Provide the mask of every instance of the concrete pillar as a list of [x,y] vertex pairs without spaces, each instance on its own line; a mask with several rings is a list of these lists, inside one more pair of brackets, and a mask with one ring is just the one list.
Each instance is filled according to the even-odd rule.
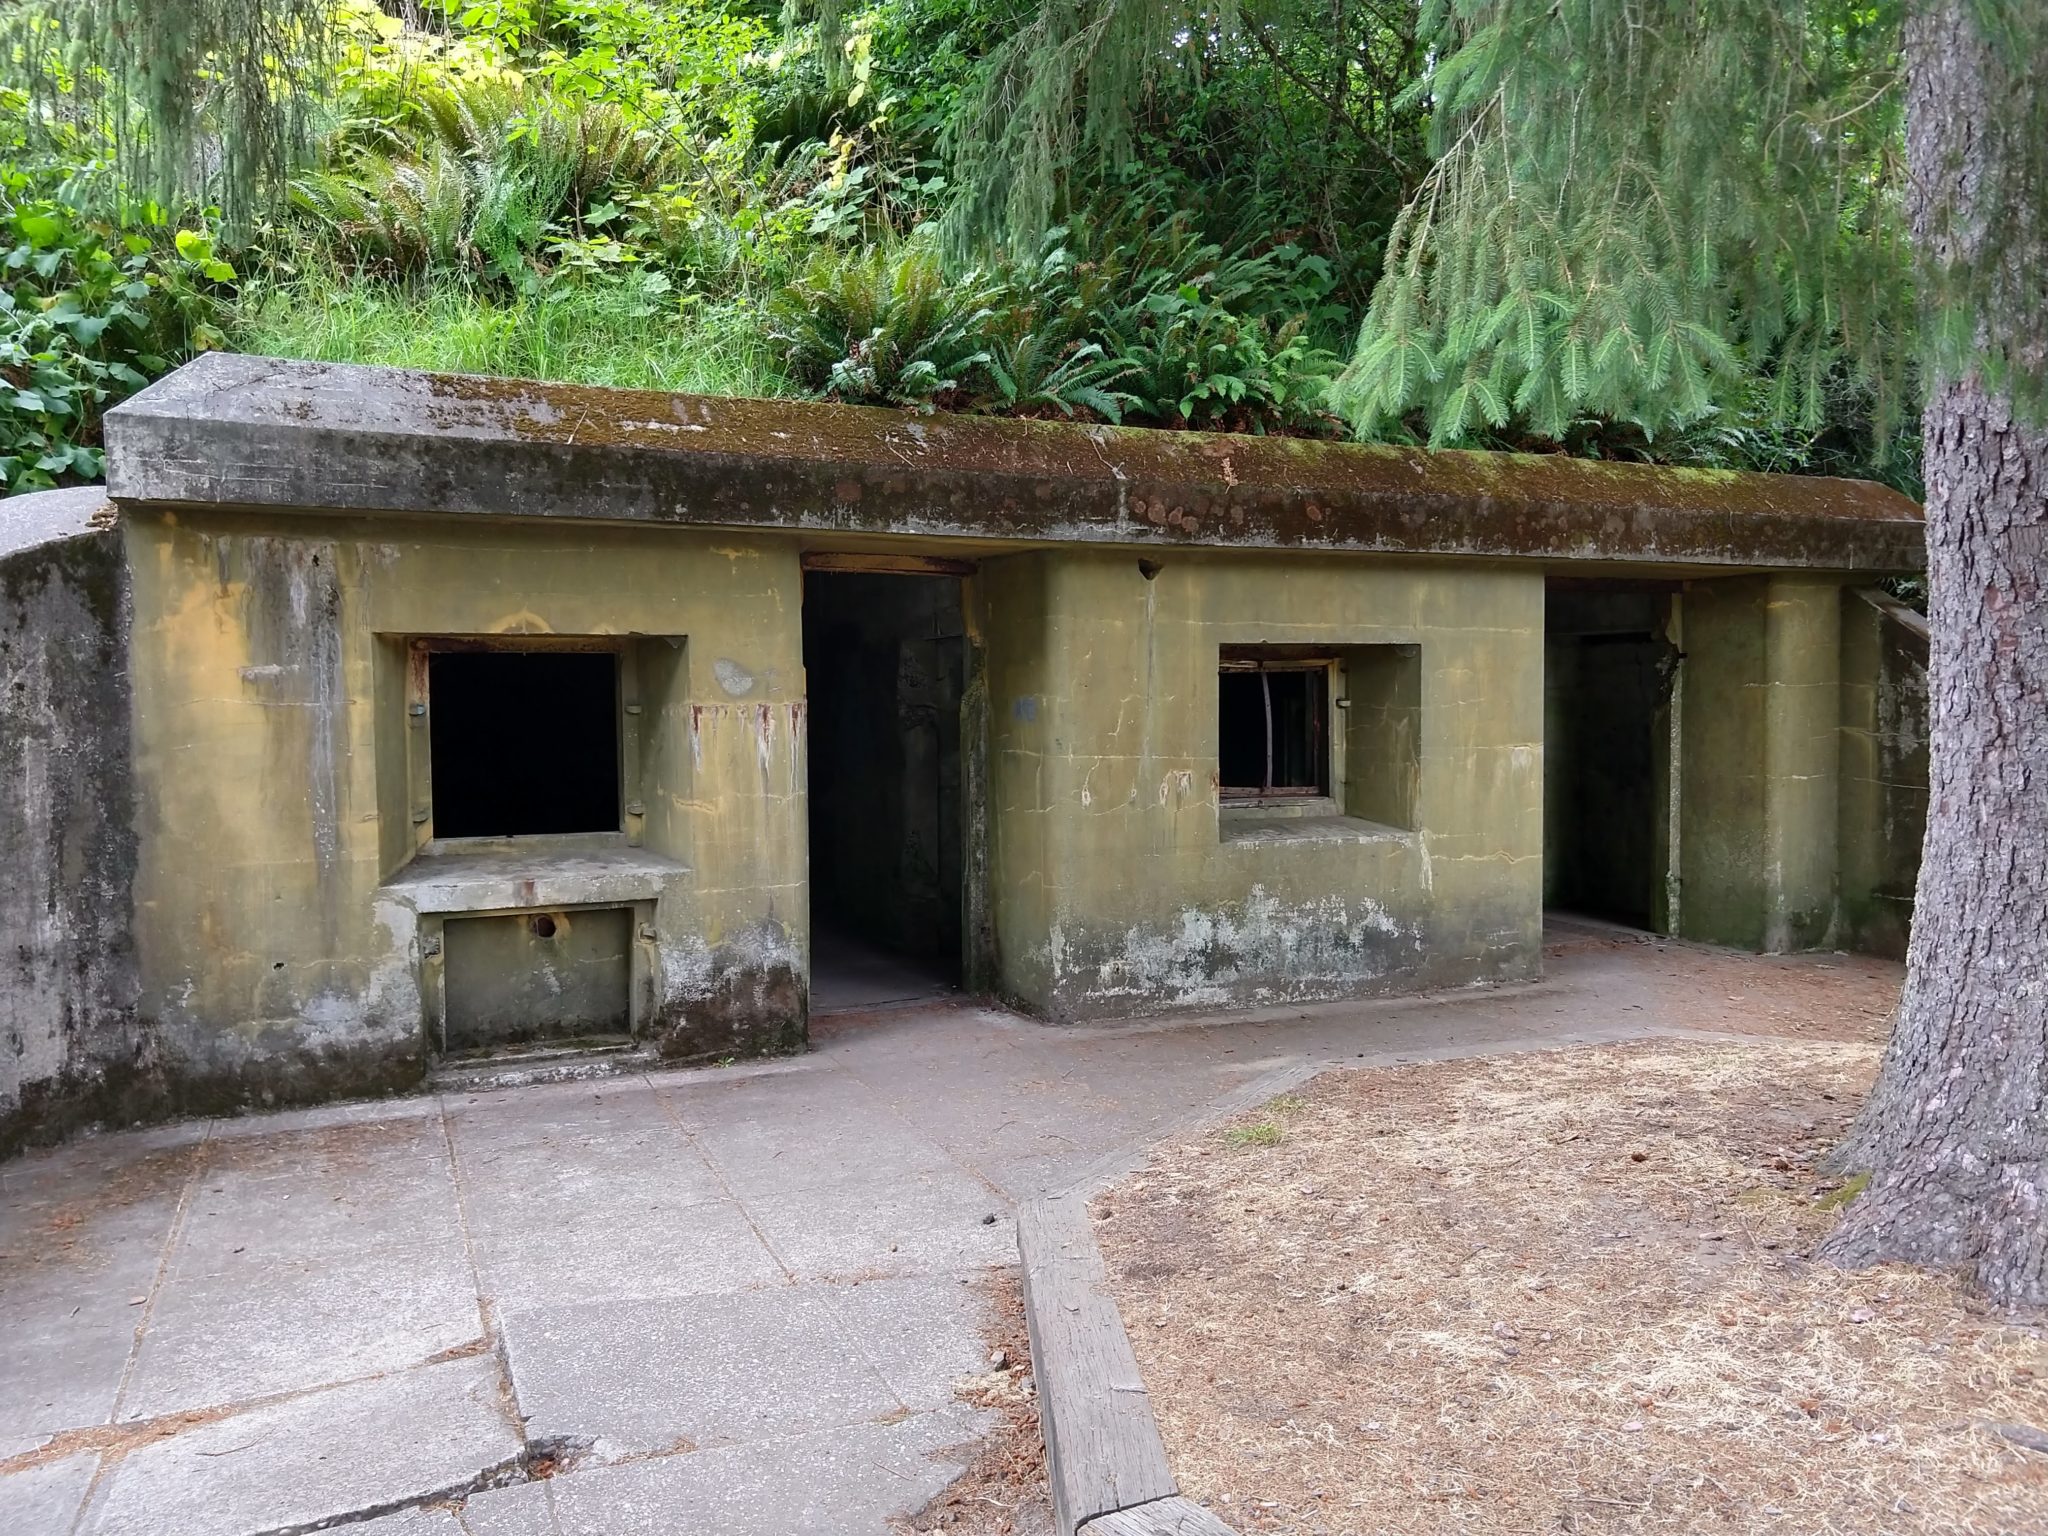
[[1681,931],[1686,937],[1773,952],[1818,946],[1828,942],[1834,918],[1839,788],[1840,586],[1829,578],[1788,575],[1692,583],[1683,595],[1685,668],[1680,819]]
[[1795,576],[1771,577],[1766,598],[1764,705],[1766,906],[1762,948],[1772,953],[1811,948],[1827,944],[1833,925],[1837,866],[1840,735],[1840,584],[1834,581]]

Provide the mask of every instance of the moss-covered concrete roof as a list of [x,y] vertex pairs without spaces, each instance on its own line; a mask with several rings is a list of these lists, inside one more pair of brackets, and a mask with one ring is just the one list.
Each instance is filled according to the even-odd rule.
[[210,354],[157,383],[107,415],[110,492],[123,502],[320,511],[594,519],[1036,545],[1065,542],[1433,554],[1681,566],[1907,571],[1924,565],[1922,514],[1910,499],[1870,482],[1602,463],[1556,456],[1449,452],[906,412],[798,402],[728,399]]

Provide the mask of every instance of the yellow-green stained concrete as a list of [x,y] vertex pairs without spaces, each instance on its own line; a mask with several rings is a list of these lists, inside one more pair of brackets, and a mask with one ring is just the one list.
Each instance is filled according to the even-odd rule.
[[1680,929],[1685,936],[1772,952],[1808,947],[1827,941],[1833,924],[1837,854],[1840,684],[1840,585],[1802,574],[1691,583],[1682,597],[1685,689],[1680,851]]
[[[135,902],[142,1013],[190,1079],[300,1096],[320,1080],[354,1088],[417,1077],[430,1041],[435,918],[532,904],[634,906],[640,916],[636,1029],[678,1056],[794,1047],[802,1040],[806,959],[804,735],[797,550],[787,541],[538,525],[447,529],[413,524],[212,516],[129,520],[140,856]],[[617,637],[640,708],[627,774],[639,784],[621,835],[465,846],[439,883],[418,718],[408,714],[408,640],[417,637]]]
[[[1540,952],[1543,598],[1541,573],[1471,566],[1219,557],[1171,560],[1150,581],[1132,557],[1059,550],[987,563],[978,593],[989,658],[991,891],[1000,990],[1055,1018],[1316,997],[1534,976]],[[1331,802],[1296,816],[1221,806],[1216,782],[1219,655],[1232,645],[1292,645],[1361,662],[1358,707],[1377,710],[1385,730],[1353,729],[1338,755]],[[1394,765],[1413,760],[1406,827],[1365,818],[1400,814]],[[1389,712],[1403,665],[1413,668],[1415,707]]]

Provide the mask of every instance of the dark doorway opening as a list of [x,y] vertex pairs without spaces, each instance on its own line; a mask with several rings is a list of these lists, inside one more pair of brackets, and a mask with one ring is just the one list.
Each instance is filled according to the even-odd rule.
[[810,892],[813,948],[812,1010],[824,1012],[913,1000],[957,988],[961,977],[962,920],[961,703],[966,674],[960,580],[952,576],[807,571],[802,619],[808,715]]
[[1670,770],[1670,696],[1679,655],[1665,634],[1670,597],[1663,589],[1552,586],[1546,603],[1544,889],[1546,907],[1661,931],[1665,912]]
[[525,836],[621,830],[618,658],[609,652],[550,650],[466,649],[430,652],[427,688],[433,829],[436,838]]

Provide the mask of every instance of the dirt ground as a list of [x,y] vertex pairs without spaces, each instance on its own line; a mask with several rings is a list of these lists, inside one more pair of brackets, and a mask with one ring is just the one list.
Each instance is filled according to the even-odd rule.
[[1546,955],[1626,947],[1644,949],[1649,972],[1682,988],[1687,1008],[1663,1022],[1705,1031],[1816,1040],[1884,1041],[1904,976],[1903,964],[1874,957],[1837,953],[1760,956],[1655,938],[1618,929],[1604,933],[1562,937],[1546,944]]
[[1096,1203],[1097,1230],[1181,1486],[1245,1532],[1487,1536],[1491,1533],[2048,1533],[2048,1327],[1989,1315],[1948,1278],[1893,1268],[1850,1274],[1806,1258],[1847,1192],[1816,1172],[1873,1075],[1899,967],[1851,959],[1777,963],[1671,947],[1698,1001],[1695,1027],[1797,1036],[1739,1044],[1693,1039],[1333,1073],[1219,1130],[1162,1148],[1146,1169]]

